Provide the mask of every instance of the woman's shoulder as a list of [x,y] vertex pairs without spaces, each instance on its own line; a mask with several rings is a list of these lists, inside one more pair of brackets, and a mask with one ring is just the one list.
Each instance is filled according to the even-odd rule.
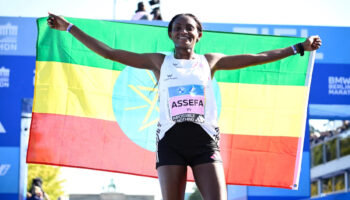
[[147,55],[158,71],[159,70],[160,70],[161,67],[166,55],[162,53],[148,53],[148,55]]

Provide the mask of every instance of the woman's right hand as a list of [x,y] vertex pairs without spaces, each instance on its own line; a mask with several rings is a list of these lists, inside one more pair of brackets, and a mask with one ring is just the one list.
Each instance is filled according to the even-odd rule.
[[53,14],[49,12],[49,16],[48,17],[47,22],[50,27],[54,29],[63,31],[67,30],[67,28],[69,24],[69,22],[65,19],[64,18]]

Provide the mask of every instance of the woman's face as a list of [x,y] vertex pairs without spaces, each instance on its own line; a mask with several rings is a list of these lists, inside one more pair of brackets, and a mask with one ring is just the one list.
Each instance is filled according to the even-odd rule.
[[170,38],[174,43],[176,47],[180,47],[193,48],[197,41],[201,38],[202,34],[202,33],[198,31],[197,26],[197,24],[195,20],[188,16],[180,16],[173,23],[171,32],[168,33]]

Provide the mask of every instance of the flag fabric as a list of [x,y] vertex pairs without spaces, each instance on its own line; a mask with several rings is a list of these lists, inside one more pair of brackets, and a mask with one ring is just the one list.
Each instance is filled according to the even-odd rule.
[[[69,33],[50,29],[46,23],[46,18],[37,19],[38,30],[35,87],[32,120],[27,158],[28,163],[47,164],[100,170],[152,177],[157,177],[155,166],[156,134],[156,127],[159,117],[157,81],[151,71],[132,68],[103,58],[85,47]],[[307,51],[303,57],[296,55],[271,63],[237,70],[216,72],[213,82],[218,110],[218,118],[221,135],[220,145],[227,184],[252,185],[297,189],[300,170],[306,119],[306,112],[313,61],[312,55]],[[175,48],[168,36],[166,27],[133,24],[107,21],[69,18],[67,19],[92,36],[112,47],[140,53],[155,52],[171,52]],[[196,52],[200,54],[218,52],[230,55],[259,52],[293,45],[304,40],[303,38],[244,34],[205,31],[201,40],[196,47]],[[191,174],[188,179],[193,180]]]

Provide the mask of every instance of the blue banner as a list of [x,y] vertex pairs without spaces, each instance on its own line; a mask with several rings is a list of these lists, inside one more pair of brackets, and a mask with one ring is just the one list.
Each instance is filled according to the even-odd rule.
[[[341,104],[346,105],[350,104],[350,64],[315,64],[312,78],[310,96],[310,104]],[[350,52],[348,56],[350,59]]]
[[317,119],[348,120],[350,117],[350,64],[334,64],[320,63],[315,65],[314,70],[312,78],[310,94],[309,103],[309,117],[313,119]]
[[36,46],[36,35],[37,37],[36,18],[7,17],[0,17],[0,55],[14,55],[31,56],[35,56],[36,52],[35,50]]
[[34,83],[35,57],[27,56],[0,56],[0,111],[0,146],[13,146],[20,147],[20,132],[22,101],[21,103],[22,98],[33,98]]
[[0,56],[0,111],[1,109],[0,116],[0,199],[9,200],[14,200],[23,199],[26,194],[26,175],[25,154],[27,143],[21,142],[21,115],[23,108],[23,98],[33,98],[34,80],[35,58],[34,56]]
[[[18,183],[19,177],[19,159],[20,151],[18,147],[0,147],[0,195],[3,194],[3,193],[8,194],[18,194],[19,190],[19,181]],[[0,197],[2,200],[1,195]]]

